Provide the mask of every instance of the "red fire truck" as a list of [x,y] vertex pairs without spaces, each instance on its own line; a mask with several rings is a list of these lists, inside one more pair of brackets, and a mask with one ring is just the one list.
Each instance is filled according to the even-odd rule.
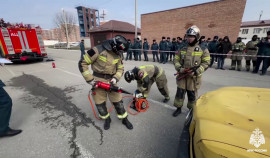
[[38,60],[40,61],[47,57],[47,52],[46,54],[44,43],[42,39],[41,30],[41,28],[37,27],[32,27],[28,26],[30,27],[10,27],[6,28],[4,27],[0,27],[0,55],[1,57],[10,59],[12,61],[19,61],[34,60]]

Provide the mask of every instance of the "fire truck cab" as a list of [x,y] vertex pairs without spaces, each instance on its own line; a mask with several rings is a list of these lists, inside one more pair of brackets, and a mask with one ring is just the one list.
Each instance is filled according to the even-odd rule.
[[37,60],[42,61],[44,57],[45,59],[47,56],[47,52],[46,54],[44,43],[42,39],[41,30],[41,28],[37,27],[10,28],[0,27],[0,56],[4,58],[7,58],[12,61],[20,61],[33,60]]

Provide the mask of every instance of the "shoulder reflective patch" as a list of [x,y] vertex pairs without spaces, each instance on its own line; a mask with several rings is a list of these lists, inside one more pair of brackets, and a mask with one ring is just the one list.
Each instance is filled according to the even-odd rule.
[[95,51],[92,49],[88,50],[87,52],[91,58],[94,54],[95,56]]

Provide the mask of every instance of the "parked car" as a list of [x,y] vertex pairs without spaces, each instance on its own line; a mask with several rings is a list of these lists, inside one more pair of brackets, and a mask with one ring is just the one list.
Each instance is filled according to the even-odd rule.
[[263,158],[270,157],[270,89],[241,87],[225,87],[202,95],[199,99],[191,114],[187,116],[187,121],[181,136],[179,157],[202,158]]

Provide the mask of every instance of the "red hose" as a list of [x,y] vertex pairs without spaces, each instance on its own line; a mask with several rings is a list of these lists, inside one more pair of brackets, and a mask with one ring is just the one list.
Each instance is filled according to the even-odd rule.
[[[148,107],[149,109],[149,104],[147,100],[145,99],[137,99],[132,96],[124,96],[123,95],[122,99],[126,98],[130,98],[132,97],[133,99],[129,104],[128,108],[128,112],[132,115],[137,115],[138,113],[147,111]],[[89,91],[88,98],[89,99],[94,115],[97,120],[101,120],[97,115],[95,111],[93,103],[91,99],[90,93]],[[132,113],[130,110],[130,108],[131,104],[135,101],[136,101],[135,108],[136,106],[137,111],[136,113]],[[144,108],[141,108],[141,105],[144,101],[146,104],[146,108],[142,109]],[[108,111],[109,113],[113,110],[114,106],[112,105],[109,111]]]

